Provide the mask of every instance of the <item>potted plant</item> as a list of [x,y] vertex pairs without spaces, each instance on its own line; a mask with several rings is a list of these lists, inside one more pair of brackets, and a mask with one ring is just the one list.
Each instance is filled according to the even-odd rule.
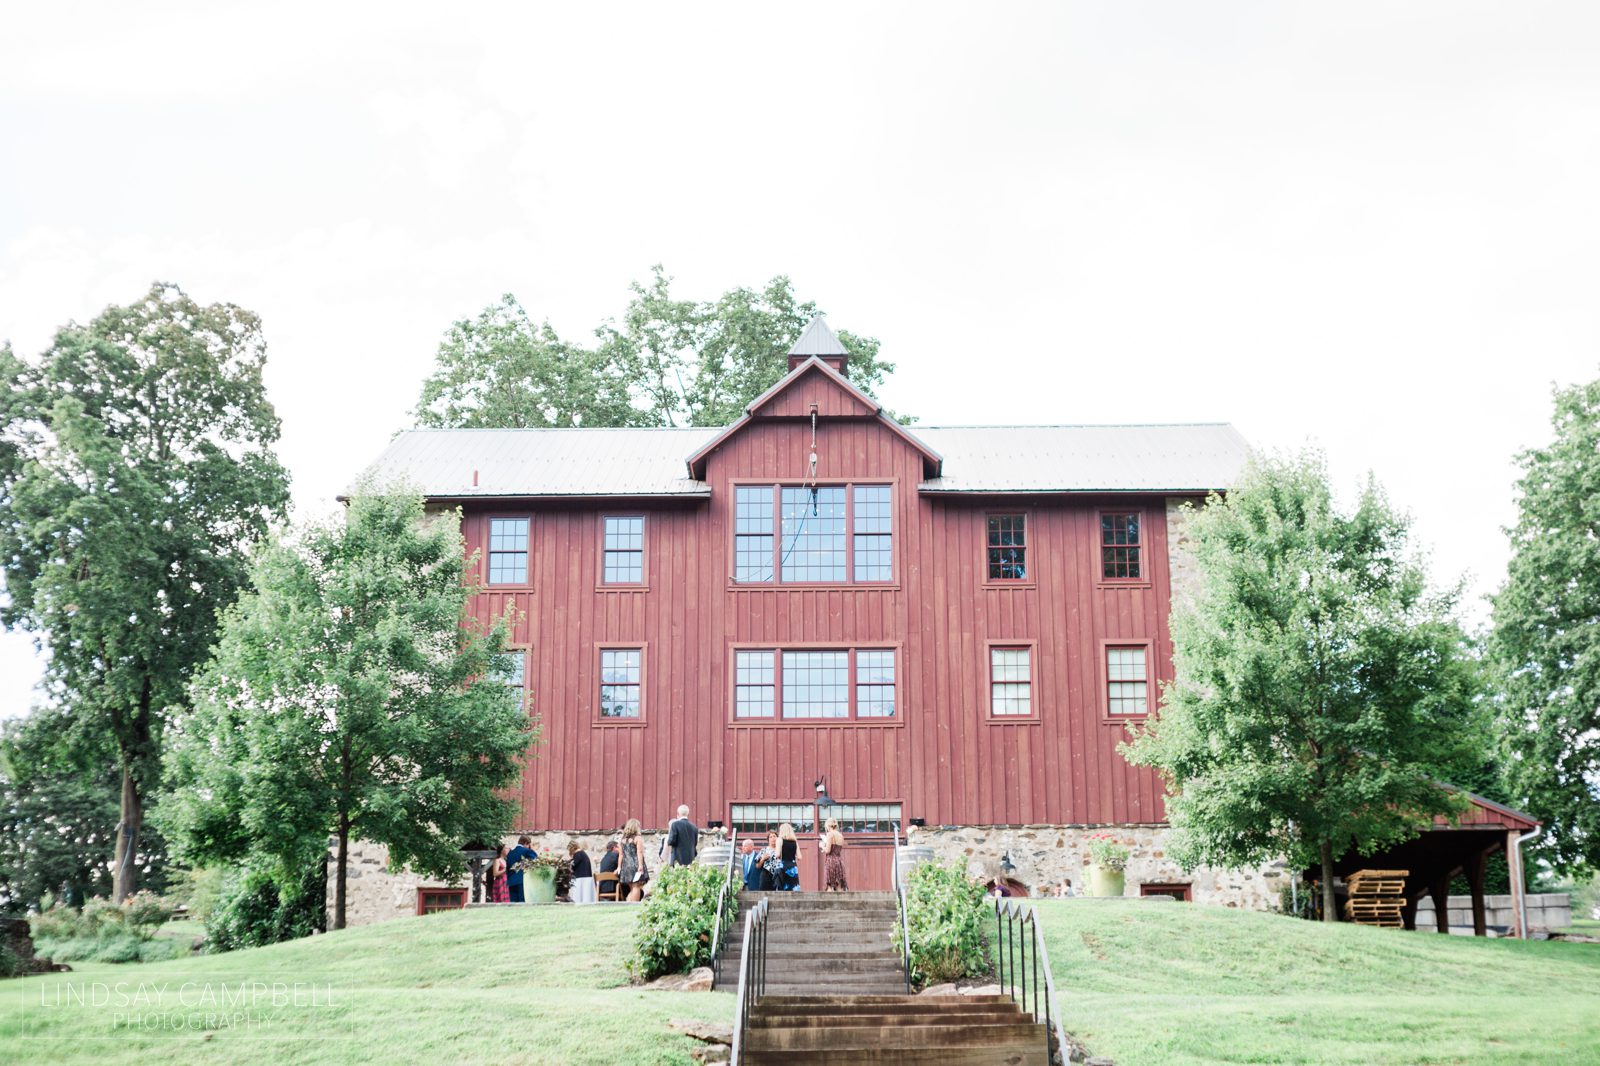
[[522,860],[515,867],[524,872],[525,896],[528,903],[537,904],[553,904],[556,898],[558,873],[565,867],[570,869],[569,860],[549,853],[535,858]]
[[1096,897],[1119,897],[1124,894],[1125,882],[1125,870],[1132,850],[1108,833],[1095,833],[1088,838],[1091,858],[1093,863],[1090,873],[1091,894]]

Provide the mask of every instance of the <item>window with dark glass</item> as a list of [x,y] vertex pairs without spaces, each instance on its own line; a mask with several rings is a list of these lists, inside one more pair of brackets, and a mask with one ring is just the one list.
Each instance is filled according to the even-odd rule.
[[988,576],[991,581],[1008,580],[1022,580],[1027,577],[1026,556],[1026,516],[1021,514],[988,515],[987,529]]
[[816,831],[815,808],[813,804],[737,804],[732,804],[731,817],[732,826],[740,835],[749,834],[763,835],[770,829],[777,829],[781,824],[788,823],[798,833],[808,833]]
[[891,719],[896,716],[895,653],[890,649],[761,650],[736,650],[734,658],[734,715],[736,719]]
[[488,580],[490,584],[526,584],[528,580],[528,557],[529,521],[525,518],[495,518],[490,520],[489,571]]
[[1144,715],[1148,713],[1147,677],[1147,649],[1141,646],[1120,648],[1114,647],[1107,649],[1108,712],[1114,715]]
[[604,552],[603,581],[608,584],[639,584],[643,582],[644,537],[644,518],[640,516],[608,517],[604,519]]
[[642,649],[602,649],[601,655],[600,715],[604,718],[640,718],[642,709],[641,681],[642,673]]
[[854,580],[858,582],[890,581],[893,577],[892,520],[890,487],[885,485],[855,485],[853,492]]
[[773,581],[774,541],[774,522],[773,491],[771,486],[737,486],[735,495],[735,580],[739,582],[759,583]]
[[1141,575],[1141,540],[1140,517],[1138,513],[1108,514],[1101,515],[1102,565],[1102,575],[1105,580],[1139,579]]
[[734,581],[738,583],[767,583],[828,584],[887,582],[893,579],[892,497],[889,485],[835,485],[801,486],[746,485],[735,488]]
[[1031,648],[1000,648],[990,649],[991,665],[991,714],[995,716],[1028,716],[1032,714],[1031,695]]
[[901,804],[871,804],[837,803],[826,808],[825,817],[837,821],[843,833],[889,833],[897,827],[903,828]]

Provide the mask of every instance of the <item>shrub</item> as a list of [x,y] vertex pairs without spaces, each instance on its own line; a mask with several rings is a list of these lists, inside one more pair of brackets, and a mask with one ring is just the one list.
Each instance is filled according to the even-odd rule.
[[187,907],[187,917],[205,923],[221,899],[227,872],[223,867],[215,866],[174,871],[173,884],[167,897]]
[[175,911],[175,907],[160,896],[147,890],[137,892],[124,900],[121,906],[124,924],[140,939],[149,940],[160,927],[170,919]]
[[634,932],[635,957],[629,962],[629,969],[638,978],[648,980],[667,974],[687,972],[711,962],[711,940],[715,924],[717,900],[727,871],[722,865],[667,866],[656,875],[655,889],[644,901]]
[[0,978],[17,976],[22,970],[21,960],[6,943],[0,942]]
[[1089,835],[1088,840],[1091,857],[1095,865],[1105,870],[1120,871],[1125,869],[1131,855],[1131,849],[1109,833],[1102,832]]
[[47,939],[54,940],[64,940],[71,939],[87,934],[92,934],[92,930],[78,911],[59,903],[55,903],[47,910],[30,918],[30,929],[32,938],[36,941]]
[[82,926],[79,935],[97,935],[102,928],[110,926],[121,927],[125,915],[120,907],[108,899],[98,897],[86,901],[82,909]]
[[307,936],[322,929],[325,906],[324,865],[318,862],[298,883],[285,888],[264,871],[245,870],[225,878],[222,893],[207,923],[207,945],[210,950],[220,952],[264,945]]
[[[992,907],[987,901],[983,886],[967,878],[958,866],[923,863],[914,867],[905,882],[907,917],[913,983],[919,986],[990,973],[984,937]],[[895,939],[899,947],[899,932],[896,928]]]

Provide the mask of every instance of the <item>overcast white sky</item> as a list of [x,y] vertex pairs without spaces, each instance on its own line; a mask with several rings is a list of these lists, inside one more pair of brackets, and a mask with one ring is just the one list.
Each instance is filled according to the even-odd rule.
[[[175,280],[201,301],[234,301],[263,315],[271,352],[268,379],[301,512],[316,511],[403,426],[444,328],[509,291],[574,339],[624,307],[626,283],[665,263],[683,296],[704,298],[784,272],[842,328],[877,336],[900,367],[883,399],[931,424],[1230,420],[1258,447],[1320,443],[1346,486],[1370,469],[1415,516],[1441,581],[1469,572],[1477,598],[1503,574],[1516,450],[1548,438],[1549,387],[1600,376],[1600,4],[1511,3],[1133,4],[606,4],[604,14],[471,5],[471,16],[397,5],[12,5],[0,18],[0,337],[35,355],[58,325],[138,297],[153,279]],[[29,638],[0,636],[0,715],[22,711],[40,670]]]

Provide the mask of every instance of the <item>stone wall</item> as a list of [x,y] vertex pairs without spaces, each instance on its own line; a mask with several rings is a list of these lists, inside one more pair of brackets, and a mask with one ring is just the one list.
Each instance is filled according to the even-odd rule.
[[[1530,931],[1537,928],[1556,930],[1570,928],[1572,921],[1571,895],[1566,892],[1527,895],[1527,923]],[[1485,896],[1486,926],[1515,930],[1516,918],[1511,895],[1503,894]],[[1453,896],[1448,897],[1448,918],[1451,934],[1472,936],[1474,930],[1470,896]],[[1431,897],[1424,896],[1417,905],[1416,928],[1421,931],[1438,931]]]
[[1203,501],[1173,497],[1166,500],[1166,511],[1171,597],[1173,606],[1192,600],[1199,590],[1201,578],[1199,567],[1194,555],[1187,527],[1196,512],[1185,506],[1192,503],[1196,509],[1203,507]]
[[[417,888],[466,886],[466,879],[446,880],[423,877],[406,868],[395,871],[388,869],[388,848],[373,841],[351,842],[347,869],[346,926],[351,927],[415,915]],[[574,833],[547,831],[529,834],[535,851],[542,853],[554,850],[564,855],[568,840],[575,840],[588,852],[597,870],[607,841],[616,836],[615,832]],[[336,882],[335,849],[331,844],[326,903],[329,929],[332,925]],[[644,833],[646,861],[652,873],[660,864],[657,855],[663,832]],[[715,843],[713,837],[702,832],[701,850]],[[513,833],[504,838],[508,848],[515,846],[518,834]]]
[[1133,848],[1125,876],[1125,895],[1137,896],[1142,883],[1189,883],[1192,901],[1262,911],[1278,906],[1280,887],[1288,884],[1286,868],[1282,862],[1258,869],[1222,870],[1203,866],[1187,873],[1166,854],[1171,829],[1164,826],[1035,826],[1011,827],[930,827],[913,830],[911,843],[931,848],[936,861],[960,863],[970,875],[988,880],[997,877],[1001,858],[1008,854],[1016,871],[1011,877],[1041,895],[1065,877],[1080,891],[1088,889],[1090,858],[1088,837],[1106,831]]

